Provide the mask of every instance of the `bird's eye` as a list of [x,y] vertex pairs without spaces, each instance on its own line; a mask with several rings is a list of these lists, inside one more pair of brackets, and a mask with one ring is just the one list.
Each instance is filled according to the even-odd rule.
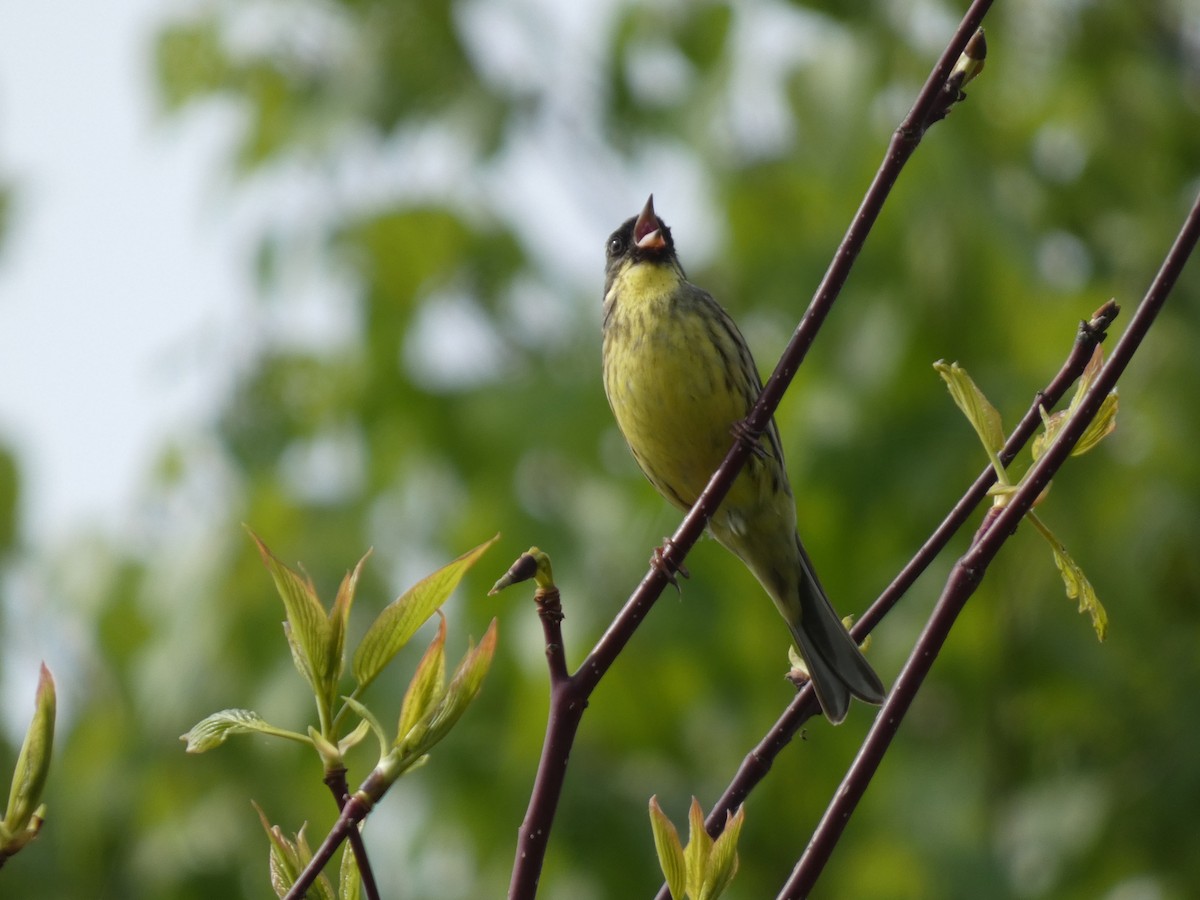
[[610,238],[608,245],[608,251],[609,255],[614,256],[619,255],[624,249],[625,244],[623,238],[619,236],[614,236]]

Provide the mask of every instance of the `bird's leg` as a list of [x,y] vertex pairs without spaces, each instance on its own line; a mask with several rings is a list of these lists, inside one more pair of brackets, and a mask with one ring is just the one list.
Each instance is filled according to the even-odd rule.
[[665,557],[665,553],[673,544],[671,537],[664,537],[663,545],[655,548],[650,559],[650,564],[663,573],[669,583],[681,594],[682,592],[676,576],[677,574],[685,579],[690,578],[690,574],[684,565],[673,566]]
[[759,459],[764,459],[768,456],[768,452],[761,442],[761,432],[757,432],[749,426],[748,419],[741,419],[734,422],[730,428],[730,432],[735,439],[748,445],[752,453]]

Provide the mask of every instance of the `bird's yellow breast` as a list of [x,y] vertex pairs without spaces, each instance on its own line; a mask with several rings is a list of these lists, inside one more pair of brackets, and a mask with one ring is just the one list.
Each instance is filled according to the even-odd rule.
[[643,471],[659,491],[684,509],[693,503],[732,444],[731,427],[748,413],[747,393],[730,369],[737,364],[736,348],[730,347],[714,302],[685,281],[673,266],[629,265],[614,280],[607,297],[604,348],[605,389],[619,427]]
[[622,298],[621,309],[626,312],[642,308],[651,308],[661,305],[678,289],[684,284],[677,269],[668,265],[644,264],[625,265],[613,283],[610,293],[617,292]]

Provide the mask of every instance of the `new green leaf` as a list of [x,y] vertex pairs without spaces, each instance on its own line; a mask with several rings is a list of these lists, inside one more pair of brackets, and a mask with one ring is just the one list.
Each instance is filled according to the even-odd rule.
[[683,849],[677,830],[658,804],[656,796],[652,796],[649,802],[649,812],[656,851],[660,865],[672,897],[682,900],[686,895],[687,883],[687,868]]
[[409,737],[415,725],[422,720],[428,721],[429,713],[442,694],[445,681],[445,659],[446,619],[439,609],[438,613],[440,620],[439,629],[418,666],[404,697],[398,725],[396,743],[400,742]]
[[41,826],[40,801],[48,776],[52,752],[56,714],[56,692],[53,678],[43,662],[40,669],[39,679],[35,694],[35,710],[17,758],[5,814],[0,823],[0,862],[17,852],[36,836]]
[[705,878],[709,858],[714,842],[705,829],[704,814],[697,799],[693,796],[689,812],[689,841],[684,853],[688,876],[687,881],[689,895],[696,900],[704,896]]
[[[953,399],[979,436],[989,455],[998,466],[998,458],[1004,444],[1004,436],[1000,414],[978,387],[966,371],[956,363],[948,364],[939,360],[933,366],[945,382]],[[998,473],[1003,478],[1002,468]]]
[[346,629],[350,611],[361,572],[372,551],[368,550],[360,560],[352,571],[347,573],[339,587],[333,607],[330,612],[328,619],[329,624],[328,643],[326,650],[326,664],[335,681],[340,678],[344,667],[344,650]]
[[[313,857],[305,836],[306,825],[302,827],[293,839],[288,839],[279,827],[270,824],[263,811],[257,804],[253,804],[270,842],[269,870],[272,887],[278,897],[285,897],[296,880]],[[321,874],[305,895],[310,900],[336,900],[332,886],[327,877]]]
[[[1044,431],[1036,436],[1032,444],[1033,459],[1038,459],[1055,440],[1082,403],[1083,398],[1098,376],[1103,363],[1103,353],[1098,345],[1080,378],[1071,401],[1066,409],[1051,415],[1042,412]],[[1072,457],[1082,455],[1090,450],[1115,429],[1118,404],[1117,394],[1114,390],[1105,397],[1096,415],[1089,424],[1071,452]]]
[[338,748],[340,753],[344,755],[351,749],[359,744],[371,731],[371,723],[365,719],[359,722],[358,726],[347,735],[338,741]]
[[672,896],[678,900],[715,900],[728,888],[738,869],[737,844],[744,818],[741,808],[735,815],[727,813],[725,827],[720,836],[714,841],[705,828],[705,816],[697,800],[693,797],[689,812],[689,839],[686,848],[681,846],[678,832],[659,806],[656,797],[652,797],[649,804],[652,831],[658,858]]
[[[343,850],[339,874],[339,885],[338,892],[339,900],[360,900],[361,894],[361,878],[356,858],[351,846],[348,841]],[[355,826],[361,831],[362,822]]]
[[737,852],[737,845],[744,818],[744,808],[740,806],[736,814],[726,814],[725,828],[715,841],[709,859],[705,880],[706,896],[717,898],[729,886],[737,872],[739,864]]
[[228,737],[238,734],[255,733],[266,734],[310,744],[309,738],[301,734],[272,726],[264,720],[254,711],[242,709],[226,709],[206,717],[179,738],[187,743],[186,752],[193,753],[203,753],[224,743]]
[[354,734],[359,732],[364,722],[375,735],[380,745],[380,755],[384,756],[389,752],[390,746],[388,739],[379,721],[369,709],[359,701],[352,697],[345,697],[345,701],[348,707],[363,719],[359,727],[355,729]]
[[386,607],[368,629],[354,656],[353,673],[361,689],[370,684],[405,645],[421,625],[447,600],[465,573],[496,540],[497,536],[475,548],[423,579]]
[[1108,620],[1106,611],[1093,587],[1081,568],[1071,557],[1062,543],[1050,530],[1037,515],[1032,512],[1026,515],[1051,546],[1055,562],[1062,578],[1068,599],[1077,600],[1079,612],[1089,614],[1098,640],[1103,641],[1106,637]]
[[478,693],[492,660],[496,642],[496,622],[494,618],[479,645],[470,647],[457,668],[448,686],[438,699],[437,703],[425,713],[421,727],[410,730],[410,734],[398,736],[398,747],[406,758],[423,755],[445,736]]
[[250,535],[255,542],[265,565],[270,573],[285,607],[287,634],[297,668],[310,684],[317,696],[328,697],[330,682],[336,679],[329,656],[331,626],[310,579],[302,576],[278,560],[264,542],[251,531]]
[[[1079,456],[1091,450],[1103,439],[1115,430],[1118,407],[1118,394],[1114,391],[1105,397],[1095,417],[1089,424],[1071,452],[1070,456]],[[1050,415],[1043,415],[1044,430],[1034,437],[1031,449],[1034,460],[1040,458],[1058,436],[1069,420],[1075,409],[1074,404],[1069,408]]]

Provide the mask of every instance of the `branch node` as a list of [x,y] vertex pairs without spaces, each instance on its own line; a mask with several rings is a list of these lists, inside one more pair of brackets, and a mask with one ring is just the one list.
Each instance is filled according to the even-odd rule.
[[1119,313],[1120,308],[1114,299],[1110,299],[1095,311],[1089,320],[1080,321],[1078,341],[1092,341],[1098,343],[1103,342],[1107,336],[1107,330]]
[[732,436],[747,447],[754,456],[760,459],[765,459],[768,454],[766,449],[761,443],[762,429],[754,428],[749,418],[735,421],[730,430]]
[[668,559],[668,555],[674,547],[674,543],[670,537],[664,537],[662,546],[654,548],[649,564],[662,573],[666,579],[676,590],[681,596],[682,592],[676,576],[680,576],[685,579],[690,578],[690,573],[682,563],[677,564]]
[[987,45],[983,29],[978,27],[969,40],[939,92],[935,101],[923,123],[923,130],[947,116],[954,105],[966,99],[967,95],[962,89],[983,70],[986,61]]
[[555,587],[544,588],[540,587],[535,590],[534,599],[537,606],[539,616],[546,624],[559,625],[565,617],[561,604],[560,591]]

